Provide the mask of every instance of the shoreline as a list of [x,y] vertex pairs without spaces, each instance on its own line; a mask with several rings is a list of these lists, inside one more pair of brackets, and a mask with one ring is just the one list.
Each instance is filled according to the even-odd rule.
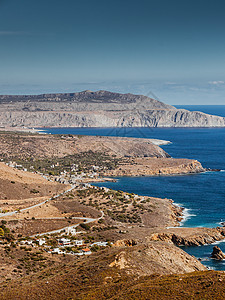
[[41,129],[38,129],[30,127],[0,127],[0,131],[7,132],[19,132],[24,133],[41,134],[48,134],[48,133]]
[[[19,132],[29,133],[38,134],[52,135],[52,133],[49,133],[44,130],[45,127],[44,126],[42,130],[41,127],[36,128],[26,127],[0,127],[0,131]],[[150,140],[153,145],[160,146],[169,145],[173,143],[170,141],[158,139],[153,138],[139,137],[139,139],[145,139]],[[66,128],[76,128],[80,129],[85,128],[87,127],[65,127]],[[49,128],[61,128],[61,127],[46,127]],[[80,134],[85,136],[89,136],[91,135],[85,134]],[[72,133],[64,133],[64,135],[67,135]],[[103,136],[106,137],[114,137],[114,136]],[[71,134],[74,135],[80,135],[78,134]],[[116,137],[121,137],[119,136],[115,136],[116,139]],[[131,137],[125,137],[128,138],[133,138]],[[57,133],[55,134],[59,134],[61,133]],[[146,127],[141,127],[144,128]],[[91,126],[90,128],[92,128]]]

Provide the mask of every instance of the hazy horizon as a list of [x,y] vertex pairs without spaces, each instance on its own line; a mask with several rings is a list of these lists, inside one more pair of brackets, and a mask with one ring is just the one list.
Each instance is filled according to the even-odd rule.
[[225,58],[225,17],[225,3],[221,0],[213,1],[203,0],[183,2],[177,0],[165,1],[142,0],[138,2],[133,0],[96,1],[86,0],[82,1],[68,0],[63,3],[58,0],[20,1],[6,0],[0,0],[0,49],[1,61],[0,84],[0,94],[33,94],[67,92],[76,92],[84,90],[107,90],[123,93],[130,93],[147,95],[152,92],[159,100],[169,104],[185,105],[198,104],[225,104],[225,70],[224,66]]

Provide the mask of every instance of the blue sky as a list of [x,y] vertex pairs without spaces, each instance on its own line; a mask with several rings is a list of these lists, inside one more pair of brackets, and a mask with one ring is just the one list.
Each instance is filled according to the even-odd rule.
[[106,0],[66,0],[62,1],[56,0],[0,0],[0,94],[32,94],[50,92],[70,92],[88,89],[94,90],[105,89],[118,92],[129,92],[141,94],[154,94],[161,100],[170,104],[225,104],[225,2],[220,0],[210,1],[205,0],[191,1],[141,0],[137,1],[129,0],[112,1]]

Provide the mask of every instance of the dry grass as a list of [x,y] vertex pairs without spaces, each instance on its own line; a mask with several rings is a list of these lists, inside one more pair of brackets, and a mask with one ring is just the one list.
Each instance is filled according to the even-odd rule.
[[218,272],[210,271],[190,273],[181,275],[159,275],[143,276],[137,277],[133,275],[128,275],[122,270],[107,267],[114,258],[116,253],[116,249],[110,249],[110,253],[103,254],[106,252],[96,254],[88,258],[84,258],[59,266],[48,268],[33,275],[10,282],[3,282],[0,292],[1,299],[99,299],[195,299],[224,299],[225,295],[225,276],[223,272]]

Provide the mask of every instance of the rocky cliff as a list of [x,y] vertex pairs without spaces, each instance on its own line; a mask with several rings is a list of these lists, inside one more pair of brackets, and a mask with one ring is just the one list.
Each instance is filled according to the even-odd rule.
[[149,238],[150,241],[165,241],[169,243],[172,243],[178,246],[200,246],[208,244],[211,244],[218,241],[224,240],[225,236],[225,228],[223,227],[211,228],[205,228],[201,227],[203,228],[170,228],[161,232],[152,234]]
[[199,112],[191,112],[183,109],[179,109],[148,97],[140,95],[111,93],[106,91],[90,92],[92,91],[85,91],[80,93],[60,94],[50,94],[23,96],[7,96],[9,95],[0,96],[0,126],[5,127],[9,126],[44,127],[225,127],[225,118],[206,114]]

